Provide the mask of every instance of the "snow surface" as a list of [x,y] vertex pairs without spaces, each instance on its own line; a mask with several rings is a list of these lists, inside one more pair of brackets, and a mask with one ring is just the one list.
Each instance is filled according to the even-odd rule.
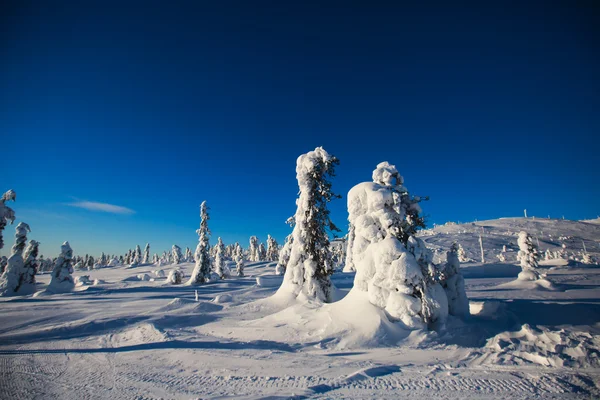
[[[335,302],[327,304],[281,292],[275,296],[278,286],[257,286],[257,280],[284,279],[274,274],[275,263],[246,264],[245,275],[196,286],[173,285],[155,274],[156,265],[140,265],[136,268],[114,267],[73,273],[82,286],[68,293],[0,298],[0,398],[105,399],[159,398],[172,399],[243,398],[247,399],[324,398],[555,399],[600,398],[600,267],[569,260],[549,260],[538,267],[553,287],[520,287],[514,283],[521,269],[516,259],[516,234],[522,230],[538,234],[542,250],[561,247],[560,236],[572,236],[566,249],[578,252],[577,242],[583,239],[592,257],[599,257],[600,224],[557,220],[503,219],[436,228],[420,235],[432,248],[447,251],[453,242],[461,243],[471,258],[477,259],[481,227],[488,264],[472,263],[460,266],[470,305],[470,317],[464,320],[450,316],[443,331],[405,330],[389,322],[385,311],[362,298],[367,292],[351,291],[355,273],[333,273]],[[177,268],[188,276],[194,268],[193,262],[161,267],[167,275]],[[36,275],[38,294],[47,287],[51,274]],[[499,264],[492,256],[500,252],[507,245],[507,261]],[[138,280],[138,273],[156,277],[154,281]]]

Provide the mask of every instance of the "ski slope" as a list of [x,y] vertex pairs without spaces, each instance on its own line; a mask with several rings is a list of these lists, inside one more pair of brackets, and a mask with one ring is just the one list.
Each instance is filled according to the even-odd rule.
[[[485,264],[472,262],[462,265],[472,316],[466,321],[450,319],[445,329],[435,332],[400,332],[387,325],[384,317],[359,305],[346,295],[352,286],[353,274],[336,272],[333,276],[338,302],[325,305],[282,298],[275,294],[282,278],[274,276],[275,264],[253,263],[245,268],[246,276],[198,286],[170,285],[153,273],[159,268],[151,265],[105,268],[92,271],[77,271],[75,275],[89,275],[89,285],[78,286],[75,292],[56,295],[43,293],[50,276],[38,275],[38,295],[0,299],[0,398],[88,399],[299,398],[322,398],[551,399],[600,398],[600,267],[556,259],[543,263],[542,270],[553,287],[523,287],[513,282],[520,270],[516,261],[516,233],[523,228],[538,237],[541,247],[559,248],[566,240],[569,253],[581,251],[583,240],[589,253],[599,257],[600,226],[597,221],[585,222],[515,218],[442,226],[420,233],[428,245],[441,251],[455,241],[462,244],[470,258],[479,259],[479,233],[483,237]],[[505,244],[512,252],[502,264],[495,256]],[[194,264],[180,264],[187,277]],[[153,281],[138,279],[147,273]],[[172,266],[160,268],[168,275]]]

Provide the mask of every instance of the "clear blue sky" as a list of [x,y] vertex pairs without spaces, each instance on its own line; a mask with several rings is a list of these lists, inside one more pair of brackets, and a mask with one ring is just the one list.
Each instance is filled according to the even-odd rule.
[[[212,243],[221,235],[227,244],[237,240],[246,245],[251,234],[264,241],[269,232],[281,242],[290,229],[283,223],[296,209],[295,159],[301,154],[321,145],[341,160],[333,188],[345,197],[331,205],[333,218],[340,227],[346,228],[346,192],[355,184],[369,179],[378,161],[395,163],[412,193],[432,197],[423,207],[430,224],[521,215],[525,207],[531,215],[578,219],[595,217],[599,213],[598,150],[600,142],[600,16],[598,2],[474,2],[451,6],[449,2],[411,2],[330,2],[326,2],[137,1],[13,1],[3,4],[0,19],[0,80],[1,190],[15,189],[18,201],[11,204],[20,220],[28,221],[44,255],[56,255],[61,242],[69,239],[76,253],[120,253],[149,241],[154,252],[174,245],[196,246],[199,204],[206,199],[211,209]],[[67,205],[79,201],[101,202],[128,208],[134,212],[119,213],[95,211]],[[13,242],[14,226],[5,230],[5,255]]]

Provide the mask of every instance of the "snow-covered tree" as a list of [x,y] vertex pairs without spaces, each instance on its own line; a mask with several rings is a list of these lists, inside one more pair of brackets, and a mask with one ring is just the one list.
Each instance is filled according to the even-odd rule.
[[284,275],[286,270],[287,264],[289,263],[292,245],[293,239],[293,235],[291,234],[286,237],[284,245],[279,254],[279,258],[278,263],[276,267],[276,275]]
[[186,247],[184,259],[185,259],[185,262],[192,262],[193,260],[193,255],[190,248],[188,247]]
[[221,238],[219,236],[216,246],[215,264],[214,266],[216,274],[218,274],[220,279],[224,279],[230,277],[230,271],[228,266],[226,265],[225,248],[224,244]]
[[6,296],[22,294],[31,294],[35,289],[35,283],[26,283],[30,279],[28,270],[26,270],[23,255],[27,240],[27,233],[31,231],[27,223],[22,222],[17,225],[15,235],[16,240],[11,250],[11,255],[7,261],[7,266],[0,280],[0,295]]
[[458,245],[454,242],[446,255],[447,260],[442,273],[440,282],[446,293],[448,301],[448,311],[450,315],[462,317],[469,315],[469,304],[464,285],[464,279],[460,271],[460,262],[458,258]]
[[182,262],[183,256],[180,246],[174,245],[172,247],[172,254],[173,264],[179,264]]
[[242,277],[244,276],[244,261],[243,250],[239,243],[236,243],[235,246],[234,258],[236,263],[236,270],[237,276]]
[[201,219],[200,229],[196,230],[199,237],[199,241],[195,253],[195,258],[196,264],[191,277],[188,283],[191,284],[200,284],[206,282],[210,275],[211,270],[210,247],[209,243],[210,231],[208,227],[209,214],[208,213],[208,208],[204,200],[201,205],[201,211],[200,215]]
[[72,291],[75,286],[74,280],[72,275],[73,271],[72,263],[73,251],[68,242],[64,242],[61,248],[61,253],[58,258],[53,269],[50,283],[47,289],[49,292],[56,293],[60,293]]
[[149,263],[150,259],[150,247],[149,243],[146,243],[144,250],[144,254],[143,256],[142,263],[145,264]]
[[518,276],[518,280],[526,280],[530,281],[540,279],[540,275],[537,269],[540,256],[537,248],[533,242],[532,238],[526,231],[520,231],[518,238],[519,252],[518,254],[522,270]]
[[353,290],[367,292],[369,301],[374,305],[385,310],[390,318],[411,329],[420,328],[436,323],[443,323],[448,313],[448,300],[445,291],[438,282],[441,272],[433,264],[433,254],[426,247],[423,241],[412,234],[419,227],[414,221],[423,221],[419,215],[418,198],[411,198],[409,193],[403,185],[403,180],[394,165],[384,162],[379,164],[373,173],[373,182],[366,182],[353,186],[348,195],[349,222],[354,229],[348,240],[353,238],[352,243],[348,243],[348,251],[352,252],[351,260],[356,270]]
[[582,261],[581,262],[585,264],[593,264],[593,260],[590,254],[586,252],[585,252],[582,257]]
[[154,253],[152,259],[152,264],[158,264],[159,260],[158,254]]
[[101,266],[106,266],[108,262],[107,257],[103,251],[101,254],[101,256],[99,262]]
[[167,278],[167,282],[171,284],[180,284],[183,282],[184,274],[180,269],[175,269],[170,271]]
[[345,264],[344,265],[343,272],[348,273],[356,271],[355,266],[353,260],[353,254],[352,245],[355,240],[355,229],[353,225],[349,222],[349,231],[347,236],[346,253]]
[[280,289],[297,295],[301,293],[309,297],[325,302],[332,302],[332,284],[329,277],[333,272],[328,232],[340,231],[330,219],[330,212],[326,206],[329,202],[338,196],[332,192],[331,187],[330,177],[334,176],[335,166],[340,163],[337,158],[330,155],[321,146],[312,151],[302,155],[297,159],[296,174],[299,187],[299,197],[296,202],[297,206],[293,232],[293,240],[289,260],[282,285]]
[[30,240],[26,248],[25,248],[23,257],[24,259],[24,277],[23,286],[28,285],[32,285],[31,292],[35,291],[35,276],[38,271],[40,263],[38,259],[39,247],[40,243],[34,240]]
[[258,238],[256,236],[252,236],[250,237],[248,253],[249,253],[249,261],[253,262],[257,262],[260,261],[259,246]]
[[544,255],[544,257],[546,261],[552,259],[552,251],[551,253],[550,249],[546,249]]
[[279,247],[277,241],[270,235],[268,235],[267,241],[267,245],[266,260],[269,261],[278,261],[279,249]]
[[258,261],[262,262],[267,260],[267,253],[265,247],[263,243],[260,243],[258,251]]
[[9,190],[0,197],[0,249],[4,248],[3,235],[3,231],[8,222],[13,223],[15,219],[15,214],[13,210],[5,204],[8,201],[16,201],[16,194],[13,190]]
[[469,262],[470,260],[461,244],[458,244],[457,257],[458,255],[459,262],[463,263],[465,262]]
[[7,265],[7,260],[6,256],[2,256],[1,258],[0,256],[0,275],[4,272]]

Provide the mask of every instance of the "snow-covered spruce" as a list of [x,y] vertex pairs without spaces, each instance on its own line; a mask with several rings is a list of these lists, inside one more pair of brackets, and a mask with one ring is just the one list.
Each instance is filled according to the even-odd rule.
[[184,273],[179,269],[175,269],[170,271],[167,278],[167,282],[171,284],[181,284],[183,281],[184,277]]
[[230,278],[230,272],[229,268],[226,264],[225,247],[221,237],[219,237],[217,243],[216,247],[215,262],[214,268],[216,273],[220,279]]
[[268,235],[267,242],[266,260],[269,261],[273,262],[274,261],[278,261],[279,251],[279,247],[277,241],[270,235]]
[[256,262],[260,261],[258,238],[255,236],[251,236],[249,242],[249,247],[248,251],[249,255],[249,261],[254,262]]
[[172,256],[173,264],[180,264],[183,260],[183,255],[181,249],[178,245],[173,245],[172,248]]
[[[35,292],[35,276],[38,271],[40,263],[38,259],[39,249],[39,245],[40,243],[34,240],[30,240],[26,248],[25,248],[23,257],[24,261],[24,279],[22,289],[25,292]],[[26,290],[24,287],[28,285],[32,286]]]
[[0,275],[3,274],[6,268],[8,262],[6,256],[2,256],[1,258],[0,256]]
[[193,260],[193,255],[191,249],[188,247],[186,247],[184,258],[185,262],[192,262]]
[[200,228],[196,231],[199,236],[199,241],[195,253],[195,258],[196,264],[188,284],[201,284],[206,282],[210,275],[211,271],[210,246],[209,241],[210,231],[208,227],[208,223],[209,217],[208,212],[208,208],[204,200],[201,205],[201,210],[200,215],[201,219]]
[[356,271],[353,259],[352,243],[353,245],[355,238],[355,229],[353,225],[349,222],[349,231],[347,235],[346,253],[344,267],[342,271],[348,273]]
[[244,275],[244,259],[243,250],[239,243],[235,244],[234,256],[236,264],[236,273],[238,277],[243,277]]
[[403,183],[403,179],[393,165],[384,162],[379,164],[373,174],[373,181],[359,184],[352,188],[348,195],[349,221],[354,230],[352,243],[348,243],[348,251],[352,251],[351,259],[356,271],[353,290],[366,291],[371,303],[385,310],[393,320],[401,322],[407,328],[422,328],[429,324],[443,323],[448,313],[447,297],[444,290],[436,281],[435,270],[432,266],[432,253],[426,247],[423,241],[413,236],[422,219],[419,215],[418,198],[411,198]]
[[74,280],[72,275],[73,271],[72,263],[73,251],[68,242],[64,242],[61,248],[61,253],[56,261],[52,274],[50,283],[48,286],[47,291],[54,293],[62,293],[72,291],[75,286]]
[[451,315],[462,317],[469,315],[469,304],[465,289],[464,279],[460,271],[460,262],[458,258],[458,245],[453,243],[450,250],[446,254],[447,260],[442,272],[440,282],[445,291],[448,301],[448,313]]
[[540,256],[537,248],[533,242],[532,238],[526,231],[520,231],[518,238],[519,252],[518,254],[522,270],[518,276],[518,280],[532,281],[540,279],[540,275],[537,269]]
[[15,219],[15,215],[14,210],[4,204],[8,201],[16,201],[16,193],[11,189],[4,193],[0,199],[0,249],[4,248],[3,235],[3,231],[8,222],[13,223]]
[[290,259],[291,249],[293,241],[293,235],[291,234],[286,237],[284,245],[279,254],[279,259],[276,268],[276,275],[284,275],[286,270],[287,265]]
[[0,280],[0,295],[5,296],[32,294],[35,290],[35,283],[27,283],[29,272],[26,270],[23,255],[27,240],[27,233],[31,231],[27,223],[20,222],[15,229],[15,243],[11,249],[11,255],[7,261],[7,266]]
[[144,250],[144,254],[143,256],[142,263],[145,264],[149,263],[150,259],[150,247],[149,243],[146,243]]
[[258,257],[258,261],[262,262],[267,260],[267,252],[263,243],[260,243],[258,251],[259,256]]
[[335,167],[340,161],[326,152],[321,146],[297,158],[296,175],[299,187],[299,197],[296,201],[297,207],[292,235],[293,239],[291,246],[290,257],[280,290],[291,293],[296,296],[301,293],[307,297],[325,302],[331,302],[333,287],[329,277],[333,272],[333,268],[329,243],[328,231],[339,231],[330,218],[330,213],[326,205],[333,199],[339,197],[332,192],[330,178],[335,175]]

